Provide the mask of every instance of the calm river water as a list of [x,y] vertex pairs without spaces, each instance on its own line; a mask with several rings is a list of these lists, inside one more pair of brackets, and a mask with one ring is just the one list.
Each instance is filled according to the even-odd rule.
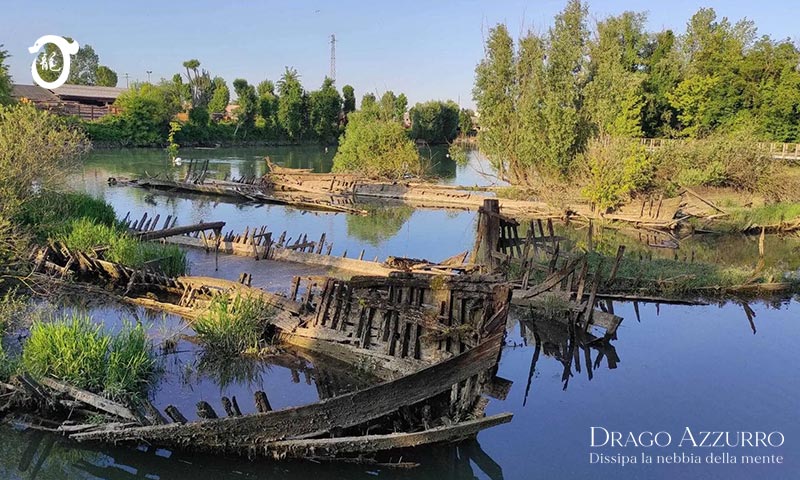
[[[741,304],[690,306],[614,303],[614,312],[624,318],[615,340],[575,347],[561,324],[528,317],[523,310],[512,313],[498,375],[514,382],[506,400],[491,399],[487,413],[514,412],[513,422],[482,432],[475,441],[419,452],[421,467],[408,471],[351,465],[273,462],[179,455],[166,451],[75,444],[47,434],[0,426],[0,478],[41,479],[158,479],[355,478],[507,479],[550,478],[643,478],[796,479],[800,470],[800,391],[796,355],[800,329],[800,303],[796,298],[749,304],[755,314],[751,325]],[[281,206],[236,205],[203,198],[186,199],[106,185],[107,176],[128,177],[147,172],[179,172],[187,166],[172,167],[161,151],[100,151],[89,157],[74,184],[112,203],[120,216],[148,214],[177,215],[180,223],[223,220],[234,230],[263,225],[288,235],[307,234],[314,239],[325,231],[336,253],[366,251],[365,257],[395,255],[442,259],[471,247],[475,218],[473,212],[411,209],[403,206],[374,208],[370,217],[307,213]],[[247,365],[204,369],[199,351],[189,342],[181,341],[176,352],[165,356],[167,376],[154,398],[181,398],[188,412],[195,401],[234,394],[246,399],[254,389],[265,389],[278,406],[303,404],[360,386],[363,379],[350,376],[343,367],[309,358],[281,358],[269,365]],[[213,176],[261,174],[265,153],[280,164],[329,170],[333,153],[305,147],[285,148],[198,150],[182,152],[184,158],[209,159]],[[757,243],[744,236],[684,241],[679,254],[711,261],[754,266]],[[218,274],[234,279],[242,270],[253,272],[254,283],[272,290],[285,289],[291,276],[307,268],[225,257]],[[704,431],[724,431],[733,442],[739,432],[779,432],[784,440],[779,447],[694,448],[684,439],[688,428],[699,445]],[[178,320],[114,306],[82,305],[67,308],[86,308],[114,325],[121,318],[146,318],[156,339],[181,332]],[[436,170],[448,183],[486,184],[492,181],[478,173],[486,168],[475,153],[467,166],[457,166],[439,151]],[[591,428],[595,427],[595,443],[603,443],[605,432],[668,432],[672,442],[666,447],[592,445]],[[798,243],[769,238],[770,261],[783,261],[789,269],[799,267]],[[621,242],[647,251],[646,242],[622,233],[604,232],[603,245],[612,250]],[[193,273],[213,273],[213,263],[204,253],[191,253]],[[780,464],[741,464],[751,456],[783,457]],[[581,230],[560,228],[562,233],[580,239]],[[707,463],[710,453],[729,463]],[[650,456],[654,464],[642,465],[642,455]],[[674,255],[656,247],[654,255]],[[701,463],[662,463],[678,459]]]

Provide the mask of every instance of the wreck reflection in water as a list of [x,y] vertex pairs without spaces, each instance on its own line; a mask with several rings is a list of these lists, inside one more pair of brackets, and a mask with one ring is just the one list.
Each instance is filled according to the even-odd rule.
[[[18,432],[6,425],[0,425],[0,434],[5,438],[13,437],[15,441],[0,442],[0,477],[7,479],[43,480],[80,479],[129,480],[138,479],[170,479],[217,480],[229,478],[245,479],[278,478],[354,479],[373,478],[382,471],[391,470],[392,477],[402,479],[435,478],[439,480],[473,478],[477,477],[498,480],[503,478],[502,468],[473,440],[456,445],[431,448],[424,452],[419,452],[413,459],[421,464],[417,468],[400,469],[377,465],[371,466],[335,463],[247,461],[206,456],[179,455],[160,449],[109,447],[98,449],[93,446],[68,441],[49,433],[32,431]],[[396,456],[397,460],[408,461],[408,457],[399,451]]]
[[520,317],[519,324],[520,334],[524,341],[525,345],[533,345],[534,349],[527,381],[523,405],[527,404],[528,397],[541,353],[557,360],[563,365],[562,382],[564,391],[568,388],[570,378],[584,371],[589,380],[593,379],[594,371],[601,367],[604,361],[608,369],[616,369],[620,359],[612,342],[616,337],[605,336],[599,337],[554,319],[532,315]]

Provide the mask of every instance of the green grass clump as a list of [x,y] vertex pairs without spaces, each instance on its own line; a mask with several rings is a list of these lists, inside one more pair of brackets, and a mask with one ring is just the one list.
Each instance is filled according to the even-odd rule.
[[30,329],[30,336],[23,348],[21,368],[32,375],[39,377],[50,376],[60,379],[77,387],[116,398],[129,394],[140,394],[149,383],[155,371],[155,362],[152,348],[142,325],[127,325],[117,334],[107,334],[86,315],[73,314],[47,322],[35,322]]
[[8,355],[5,350],[0,340],[0,381],[6,382],[16,372],[18,363],[15,359]]
[[[669,296],[677,296],[700,292],[704,289],[716,287],[726,288],[745,284],[753,278],[754,269],[697,262],[695,263],[663,258],[641,261],[635,258],[623,256],[617,272],[614,289],[628,289]],[[592,252],[589,256],[590,271],[594,272],[601,259],[603,263],[602,279],[609,279],[615,258]],[[770,271],[763,271],[756,280],[772,281],[777,273]]]
[[221,357],[232,357],[248,351],[258,351],[263,343],[269,320],[273,315],[272,309],[260,298],[237,295],[233,297],[221,295],[214,298],[206,312],[196,319],[192,326],[200,340],[205,346],[208,355]]
[[112,207],[102,200],[96,199],[85,193],[67,192],[45,192],[24,202],[14,216],[13,220],[16,224],[28,227],[39,240],[46,240],[51,237],[66,234],[69,230],[73,221],[78,219],[87,218],[98,224],[112,226],[116,224],[116,216]]
[[[678,298],[701,296],[706,293],[712,293],[716,288],[721,290],[754,282],[766,283],[786,281],[781,271],[772,268],[762,269],[756,276],[753,268],[730,266],[699,262],[689,262],[664,258],[655,258],[651,260],[641,260],[623,255],[613,284],[607,288],[606,283],[610,276],[616,257],[592,251],[588,255],[590,275],[594,273],[602,260],[601,283],[600,291],[612,291],[618,293],[631,293]],[[543,281],[547,275],[543,268],[533,272],[529,279],[531,285]],[[546,267],[546,262],[540,262],[540,267]]]
[[186,253],[177,246],[143,242],[139,241],[116,227],[97,223],[86,218],[73,221],[69,233],[60,238],[69,248],[86,252],[97,247],[109,247],[105,254],[105,259],[134,268],[139,268],[148,262],[158,259],[158,265],[165,274],[171,276],[183,275],[187,270]]

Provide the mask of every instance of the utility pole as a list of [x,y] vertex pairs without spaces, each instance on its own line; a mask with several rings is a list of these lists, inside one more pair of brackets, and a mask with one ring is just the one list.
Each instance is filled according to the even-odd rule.
[[148,83],[151,83],[151,75],[152,71],[151,70],[147,70],[146,72],[148,77],[147,76],[148,80]]
[[335,64],[336,60],[335,55],[335,47],[336,39],[333,33],[330,38],[331,49],[330,68],[330,78],[335,81],[336,77],[336,68]]
[[128,73],[124,73],[126,74],[124,75],[126,80],[126,88],[129,88],[129,75]]

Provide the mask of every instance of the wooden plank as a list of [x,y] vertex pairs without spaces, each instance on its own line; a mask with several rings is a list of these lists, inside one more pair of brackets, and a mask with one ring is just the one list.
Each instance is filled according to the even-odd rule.
[[332,457],[356,453],[371,453],[445,442],[454,442],[475,436],[481,430],[502,424],[510,422],[513,416],[510,412],[501,414],[411,433],[398,433],[383,435],[371,435],[318,439],[287,440],[270,443],[264,446],[264,452],[276,459],[291,458],[324,457]]
[[97,409],[124,419],[138,422],[138,417],[128,408],[95,394],[49,377],[43,377],[40,381],[41,384],[55,391],[68,395],[76,400],[80,401]]
[[191,233],[208,230],[220,230],[225,226],[225,222],[211,222],[171,228],[165,230],[149,231],[137,234],[138,238],[143,241],[147,241]]

